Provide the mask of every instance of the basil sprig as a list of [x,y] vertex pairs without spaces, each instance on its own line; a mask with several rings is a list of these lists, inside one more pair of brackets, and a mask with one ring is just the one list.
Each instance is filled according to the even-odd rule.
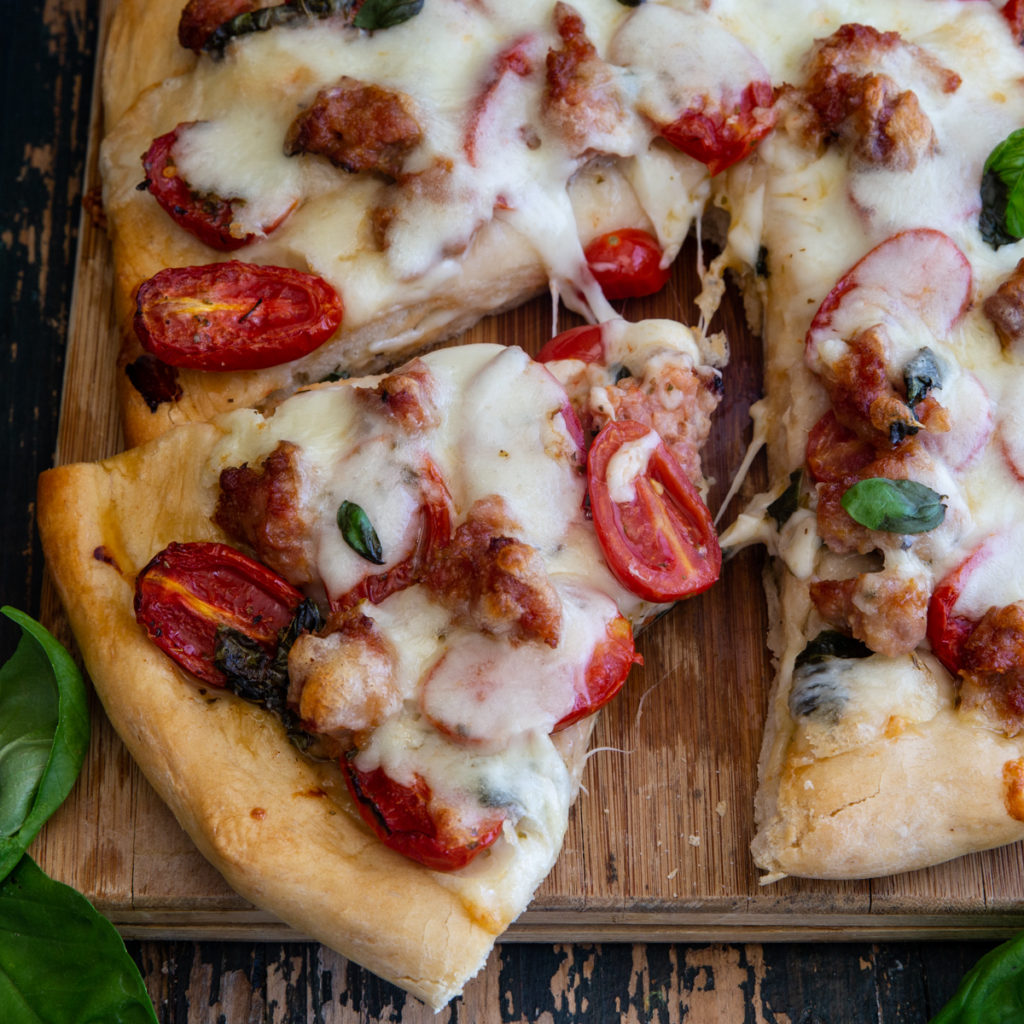
[[1017,129],[992,150],[984,165],[981,187],[982,206],[979,225],[983,239],[994,248],[1013,243],[1024,237],[1024,129]]
[[871,530],[905,534],[929,532],[943,522],[946,509],[942,496],[927,486],[912,480],[873,477],[861,480],[846,490],[841,499],[842,506],[855,521]]
[[0,669],[0,878],[4,877],[15,865],[48,818],[64,800],[77,778],[88,746],[89,724],[86,691],[80,672],[71,657],[46,629],[22,612],[5,606],[1,612],[20,626],[23,634],[12,657]]
[[346,543],[359,555],[374,564],[381,565],[384,561],[381,543],[377,534],[365,511],[358,504],[346,500],[342,502],[337,511],[337,524]]
[[964,976],[954,996],[931,1020],[930,1024],[1015,1024],[1024,1019],[1024,932],[984,955]]
[[157,1024],[157,1018],[139,971],[112,924],[96,912],[87,899],[70,887],[49,878],[24,851],[47,819],[59,807],[76,781],[88,746],[89,718],[84,682],[72,658],[42,625],[16,609],[4,607],[0,611],[21,627],[22,636],[12,657],[0,668],[0,1020],[7,1024],[89,1024],[98,1020],[114,1024]]

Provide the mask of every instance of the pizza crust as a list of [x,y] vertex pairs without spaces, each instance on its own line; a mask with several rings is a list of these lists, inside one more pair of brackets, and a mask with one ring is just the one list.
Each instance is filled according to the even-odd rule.
[[[357,817],[339,773],[331,763],[314,763],[297,752],[270,714],[226,694],[199,688],[149,641],[133,613],[134,577],[156,552],[173,540],[224,540],[209,518],[215,500],[201,470],[204,459],[223,435],[218,426],[197,423],[101,463],[71,465],[44,472],[39,483],[39,525],[48,562],[85,663],[110,720],[152,785],[202,852],[243,897],[281,917],[300,932],[326,944],[440,1009],[482,966],[495,939],[522,910],[557,856],[562,835],[522,840],[527,846],[489,858],[487,850],[468,868],[447,877],[430,871],[383,847]],[[566,729],[558,744],[577,785],[593,719]]]

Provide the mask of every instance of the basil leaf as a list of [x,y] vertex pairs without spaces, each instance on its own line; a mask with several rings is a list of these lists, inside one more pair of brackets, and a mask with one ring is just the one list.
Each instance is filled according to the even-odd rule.
[[824,630],[811,640],[795,659],[794,669],[798,669],[806,665],[818,664],[826,660],[835,658],[854,659],[869,657],[872,653],[871,649],[861,641],[855,638],[834,630]]
[[1024,129],[1017,129],[991,151],[984,166],[981,187],[982,208],[980,218],[980,228],[984,240],[995,248],[1015,242],[1024,236]]
[[1024,1019],[1024,932],[983,956],[965,975],[952,999],[931,1020],[930,1024],[1016,1024]]
[[930,531],[942,523],[946,509],[941,495],[917,481],[876,477],[862,480],[850,487],[843,495],[841,501],[842,506],[855,521],[873,530],[906,534]]
[[95,1024],[156,1024],[157,1018],[138,970],[113,926],[94,909],[86,898],[71,888],[48,877],[26,854],[0,886],[0,1019],[7,1024]]
[[924,399],[931,390],[942,387],[942,376],[935,353],[927,346],[923,346],[908,362],[903,368],[903,378],[906,390],[906,402],[911,408]]
[[367,30],[384,29],[400,24],[419,14],[423,7],[424,0],[364,0],[355,17],[353,23],[357,28]]
[[365,559],[377,565],[383,564],[382,546],[378,536],[364,510],[357,504],[344,500],[338,508],[337,522],[346,543],[358,554]]
[[44,627],[22,612],[5,606],[0,611],[22,628],[22,636],[12,657],[0,669],[0,880],[13,869],[44,823],[64,800],[78,776],[88,746],[89,722],[86,692],[80,672],[71,657]]
[[215,56],[221,56],[226,46],[232,39],[253,33],[269,31],[273,28],[313,19],[324,19],[337,15],[349,16],[354,0],[289,0],[283,4],[258,8],[240,13],[220,25],[212,32],[203,45],[203,50]]

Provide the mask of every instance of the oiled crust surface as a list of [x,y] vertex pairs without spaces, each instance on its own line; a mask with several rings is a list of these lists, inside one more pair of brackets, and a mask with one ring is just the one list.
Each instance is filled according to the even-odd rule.
[[[490,876],[478,869],[484,884],[463,885],[445,880],[383,847],[357,819],[338,772],[331,764],[315,764],[298,753],[267,714],[227,695],[204,693],[151,644],[135,621],[132,605],[136,572],[170,541],[223,539],[208,518],[214,500],[202,483],[200,465],[221,434],[216,426],[198,423],[102,463],[70,465],[43,473],[39,485],[40,528],[46,555],[88,670],[111,721],[151,783],[201,850],[239,894],[437,1007],[447,1002],[482,965],[496,937],[524,907],[503,905],[504,877],[531,870],[509,857]],[[582,762],[589,725],[567,732],[565,747],[573,770]],[[490,903],[479,894],[492,891],[496,898]]]

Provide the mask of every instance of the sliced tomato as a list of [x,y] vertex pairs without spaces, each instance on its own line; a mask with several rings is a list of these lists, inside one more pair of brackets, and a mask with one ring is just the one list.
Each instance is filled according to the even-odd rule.
[[419,775],[410,787],[396,782],[381,767],[365,773],[355,766],[353,754],[340,760],[342,772],[360,815],[378,838],[391,849],[433,870],[450,871],[464,867],[499,837],[507,815],[501,808],[475,825],[469,825],[461,820],[456,809],[443,804],[434,797],[429,786]]
[[[701,496],[658,435],[639,422],[626,420],[609,422],[596,437],[588,454],[588,488],[595,529],[609,567],[621,584],[642,599],[657,602],[673,601],[701,592],[718,578],[721,565],[721,552],[711,516]],[[625,474],[625,490],[631,491],[631,498],[614,493],[609,478],[610,466],[616,480]],[[646,454],[646,464],[628,469],[630,448],[643,440],[634,453]],[[621,455],[619,467],[611,461]],[[622,489],[622,481],[617,481],[615,491]]]
[[[238,234],[234,223],[236,219],[234,204],[238,200],[194,191],[186,180],[178,174],[172,151],[181,133],[196,122],[182,122],[170,132],[156,138],[142,159],[146,177],[145,185],[159,204],[176,223],[204,243],[219,251],[232,251],[253,242],[255,233]],[[274,223],[263,227],[262,232],[267,235],[280,224],[283,217]]]
[[747,84],[733,99],[701,97],[699,101],[681,113],[675,121],[661,127],[661,134],[673,146],[705,164],[712,177],[747,156],[774,127],[776,120],[772,85],[769,81],[754,81]]
[[573,359],[579,360],[585,363],[603,363],[605,358],[602,327],[598,324],[585,324],[559,333],[545,344],[534,359],[542,363]]
[[805,352],[812,369],[819,358],[823,343],[832,338],[849,339],[884,319],[906,325],[909,336],[919,335],[921,326],[935,338],[943,338],[964,313],[971,301],[972,273],[969,261],[953,240],[939,230],[923,228],[900,232],[877,245],[841,277],[822,302],[813,319],[805,339]]
[[616,695],[624,684],[632,665],[643,663],[635,651],[630,621],[619,615],[608,624],[605,637],[597,646],[576,690],[574,708],[555,724],[553,731],[558,731],[596,712]]
[[171,366],[214,371],[236,371],[262,369],[296,359],[316,349],[335,333],[343,317],[343,303],[334,288],[320,277],[289,268],[230,261],[208,265],[168,268],[144,282],[138,289],[134,328],[143,348]]
[[860,472],[875,459],[875,452],[870,443],[859,438],[853,431],[839,423],[833,411],[829,409],[809,431],[806,449],[806,459],[809,471],[816,482],[825,483],[841,483],[858,477]]
[[602,235],[590,242],[584,252],[587,265],[608,299],[619,299],[649,295],[659,291],[669,279],[670,269],[662,266],[662,250],[657,240],[649,233],[640,229],[626,228]]
[[420,475],[422,493],[421,520],[413,550],[407,558],[381,573],[365,577],[353,588],[330,602],[333,611],[353,607],[364,600],[378,605],[391,595],[419,582],[434,551],[448,543],[452,535],[452,498],[437,466],[428,457]]
[[134,607],[137,620],[146,630],[151,640],[179,665],[213,686],[223,686],[226,679],[214,663],[217,629],[224,625],[260,643],[269,654],[276,650],[279,631],[289,624],[304,596],[281,577],[233,547],[215,542],[173,543],[157,554],[141,571],[136,580]]

